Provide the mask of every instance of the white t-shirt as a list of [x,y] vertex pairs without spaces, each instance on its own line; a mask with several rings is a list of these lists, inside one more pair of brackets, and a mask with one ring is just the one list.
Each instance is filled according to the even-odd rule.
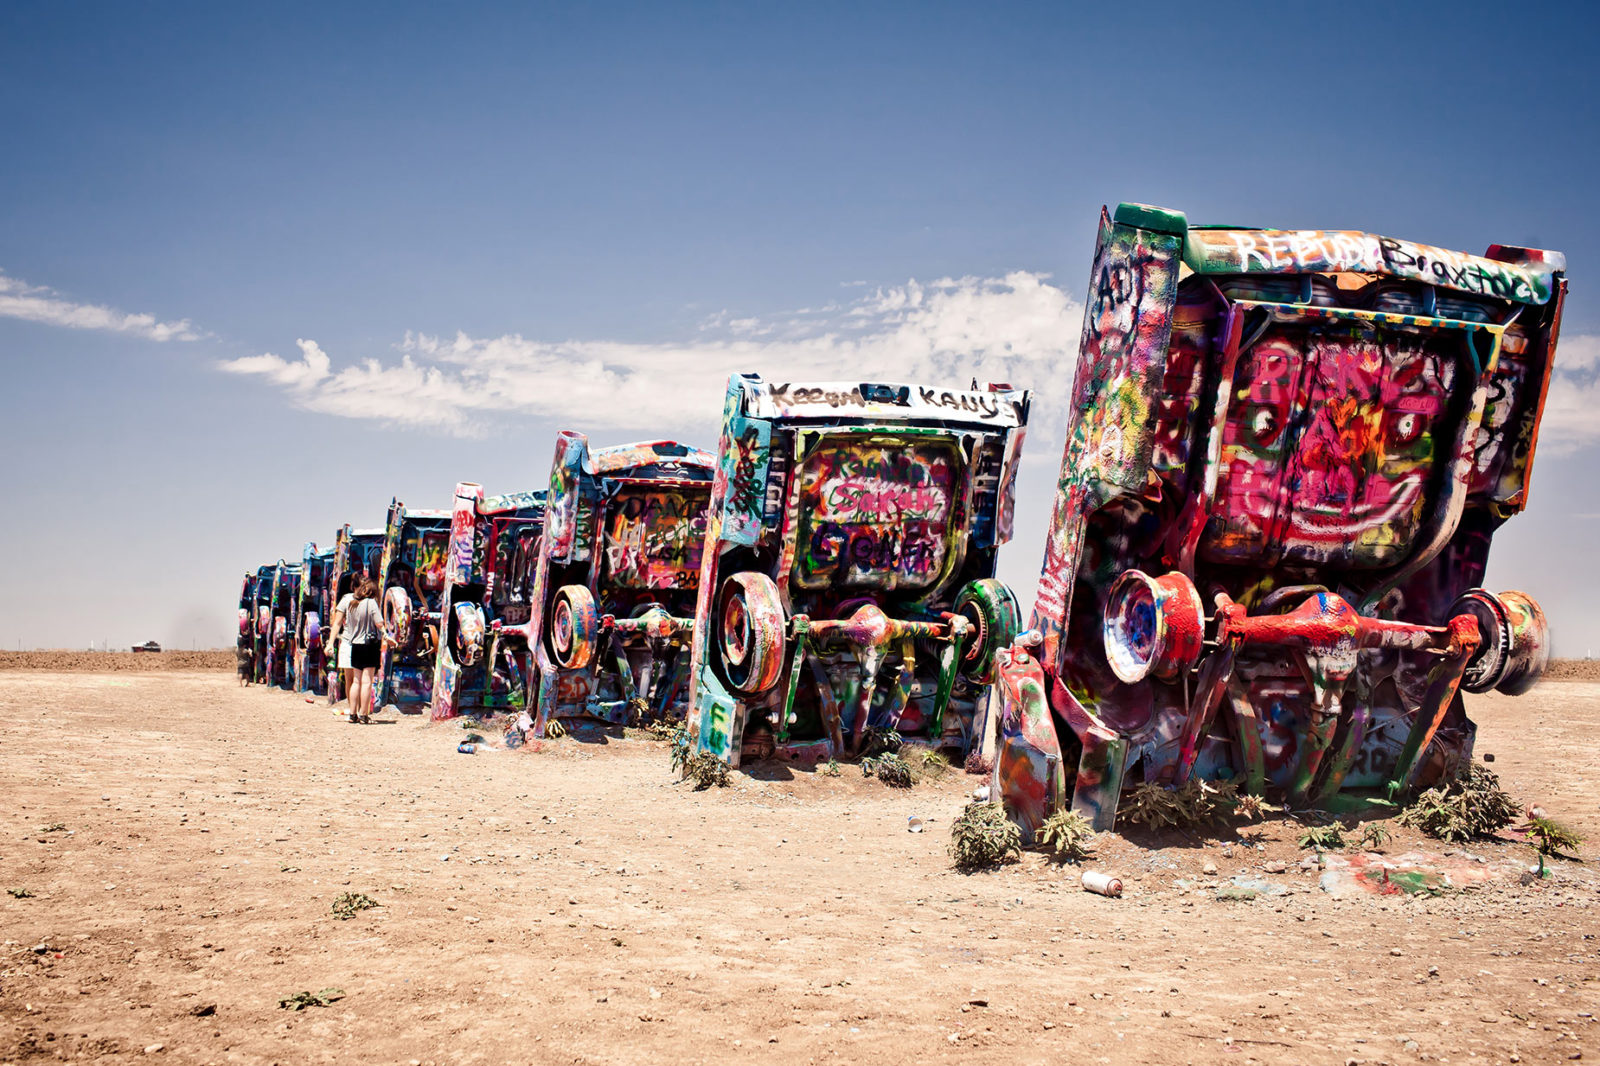
[[354,601],[354,592],[348,592],[337,602],[335,613],[341,620],[340,632],[335,636],[343,637],[350,627],[350,609]]
[[359,644],[377,641],[382,623],[381,612],[375,599],[364,599],[355,604],[345,618],[345,637],[351,644]]

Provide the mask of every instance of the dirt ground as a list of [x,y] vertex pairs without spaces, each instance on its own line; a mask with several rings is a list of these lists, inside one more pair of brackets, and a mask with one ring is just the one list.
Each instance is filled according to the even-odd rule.
[[[456,753],[465,729],[408,715],[358,727],[288,692],[238,688],[228,673],[48,671],[0,672],[0,931],[0,1062],[117,1061],[149,1055],[180,1063],[766,1062],[1249,1063],[1553,1062],[1600,1055],[1600,875],[1600,683],[1546,684],[1524,698],[1470,698],[1480,742],[1508,789],[1584,833],[1583,863],[1557,862],[1548,881],[1522,876],[1532,852],[1514,838],[1457,850],[1398,828],[1385,856],[1416,851],[1499,875],[1472,889],[1440,895],[1329,895],[1301,862],[1289,821],[1193,838],[1104,838],[1092,866],[1126,880],[1121,900],[1082,892],[1078,870],[1033,856],[994,873],[957,874],[945,854],[950,826],[977,780],[958,773],[897,792],[847,766],[839,778],[770,768],[702,793],[673,779],[664,742],[589,735],[530,749]],[[343,893],[365,894],[379,905],[341,921],[332,906]],[[342,998],[293,1012],[278,1000],[332,987]],[[1255,899],[1226,899],[1234,876],[1261,882]]]
[[236,653],[233,649],[192,651],[172,650],[156,653],[65,651],[0,651],[0,670],[39,670],[108,673],[131,671],[174,671],[235,670],[237,662]]

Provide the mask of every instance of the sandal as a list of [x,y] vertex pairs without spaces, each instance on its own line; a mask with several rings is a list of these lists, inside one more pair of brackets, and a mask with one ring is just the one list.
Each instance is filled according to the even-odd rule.
[[360,720],[356,714],[350,713],[347,717],[348,722],[352,724],[357,724]]
[[370,715],[364,714],[360,716],[360,724],[371,724],[371,719]]

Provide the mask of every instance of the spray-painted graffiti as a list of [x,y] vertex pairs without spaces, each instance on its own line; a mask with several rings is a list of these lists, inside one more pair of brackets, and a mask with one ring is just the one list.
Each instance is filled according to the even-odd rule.
[[776,382],[764,385],[754,405],[745,412],[752,417],[764,419],[775,417],[816,417],[822,413],[843,412],[848,417],[890,419],[956,417],[1011,428],[1026,423],[1028,398],[1022,393],[1000,385],[985,391],[941,389],[921,386],[866,383],[834,383],[802,384]]
[[707,490],[703,483],[693,487],[638,490],[625,490],[610,502],[605,548],[610,577],[620,586],[632,588],[693,588],[697,585],[701,551],[705,533]]
[[[1189,232],[1191,266],[1210,273],[1239,272],[1309,273],[1342,272],[1390,275],[1485,296],[1528,303],[1545,303],[1550,299],[1553,284],[1551,262],[1513,264],[1444,249],[1360,232],[1338,231],[1226,230],[1193,230]],[[1554,270],[1564,270],[1564,260]]]
[[914,586],[924,585],[940,576],[948,551],[956,494],[962,471],[959,456],[948,443],[897,446],[850,438],[829,438],[800,464],[801,529],[795,583],[808,588],[837,584],[869,586],[902,582]]

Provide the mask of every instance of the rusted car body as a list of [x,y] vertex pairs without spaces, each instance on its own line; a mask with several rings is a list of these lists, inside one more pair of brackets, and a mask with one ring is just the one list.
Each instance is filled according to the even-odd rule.
[[549,717],[587,717],[618,725],[678,715],[687,702],[689,673],[687,657],[713,471],[712,455],[673,441],[650,441],[591,450],[584,434],[565,430],[557,436],[533,591],[533,612],[527,635],[540,671],[535,736],[542,736]]
[[532,613],[532,593],[544,520],[545,492],[538,491],[486,497],[482,485],[459,482],[455,488],[441,607],[443,630],[435,661],[430,714],[435,721],[478,710],[525,709],[535,668],[529,654],[526,628]]
[[772,755],[803,762],[858,753],[868,727],[897,730],[909,742],[966,753],[990,685],[995,651],[1011,644],[1019,616],[1012,592],[994,577],[997,550],[1011,537],[1015,479],[1031,396],[1002,384],[956,390],[901,384],[857,383],[805,385],[766,382],[757,375],[737,375],[728,384],[700,581],[694,638],[694,706],[688,721],[692,745],[737,766],[742,758]]
[[1293,808],[1333,808],[1375,797],[1394,800],[1458,772],[1471,757],[1474,732],[1458,690],[1522,692],[1540,675],[1549,644],[1543,613],[1526,594],[1479,589],[1495,528],[1524,507],[1566,286],[1560,253],[1494,245],[1481,257],[1363,233],[1191,227],[1180,213],[1126,203],[1101,219],[1065,449],[1031,630],[1000,658],[1004,703],[992,791],[1029,836],[1047,814],[1069,804],[1103,830],[1114,825],[1121,790],[1141,782],[1180,787],[1193,779],[1235,781],[1241,793],[1281,795]]
[[375,683],[378,705],[405,708],[430,703],[439,632],[452,513],[447,510],[409,508],[396,498],[389,507],[377,580],[385,627],[395,636],[396,645],[384,644]]

